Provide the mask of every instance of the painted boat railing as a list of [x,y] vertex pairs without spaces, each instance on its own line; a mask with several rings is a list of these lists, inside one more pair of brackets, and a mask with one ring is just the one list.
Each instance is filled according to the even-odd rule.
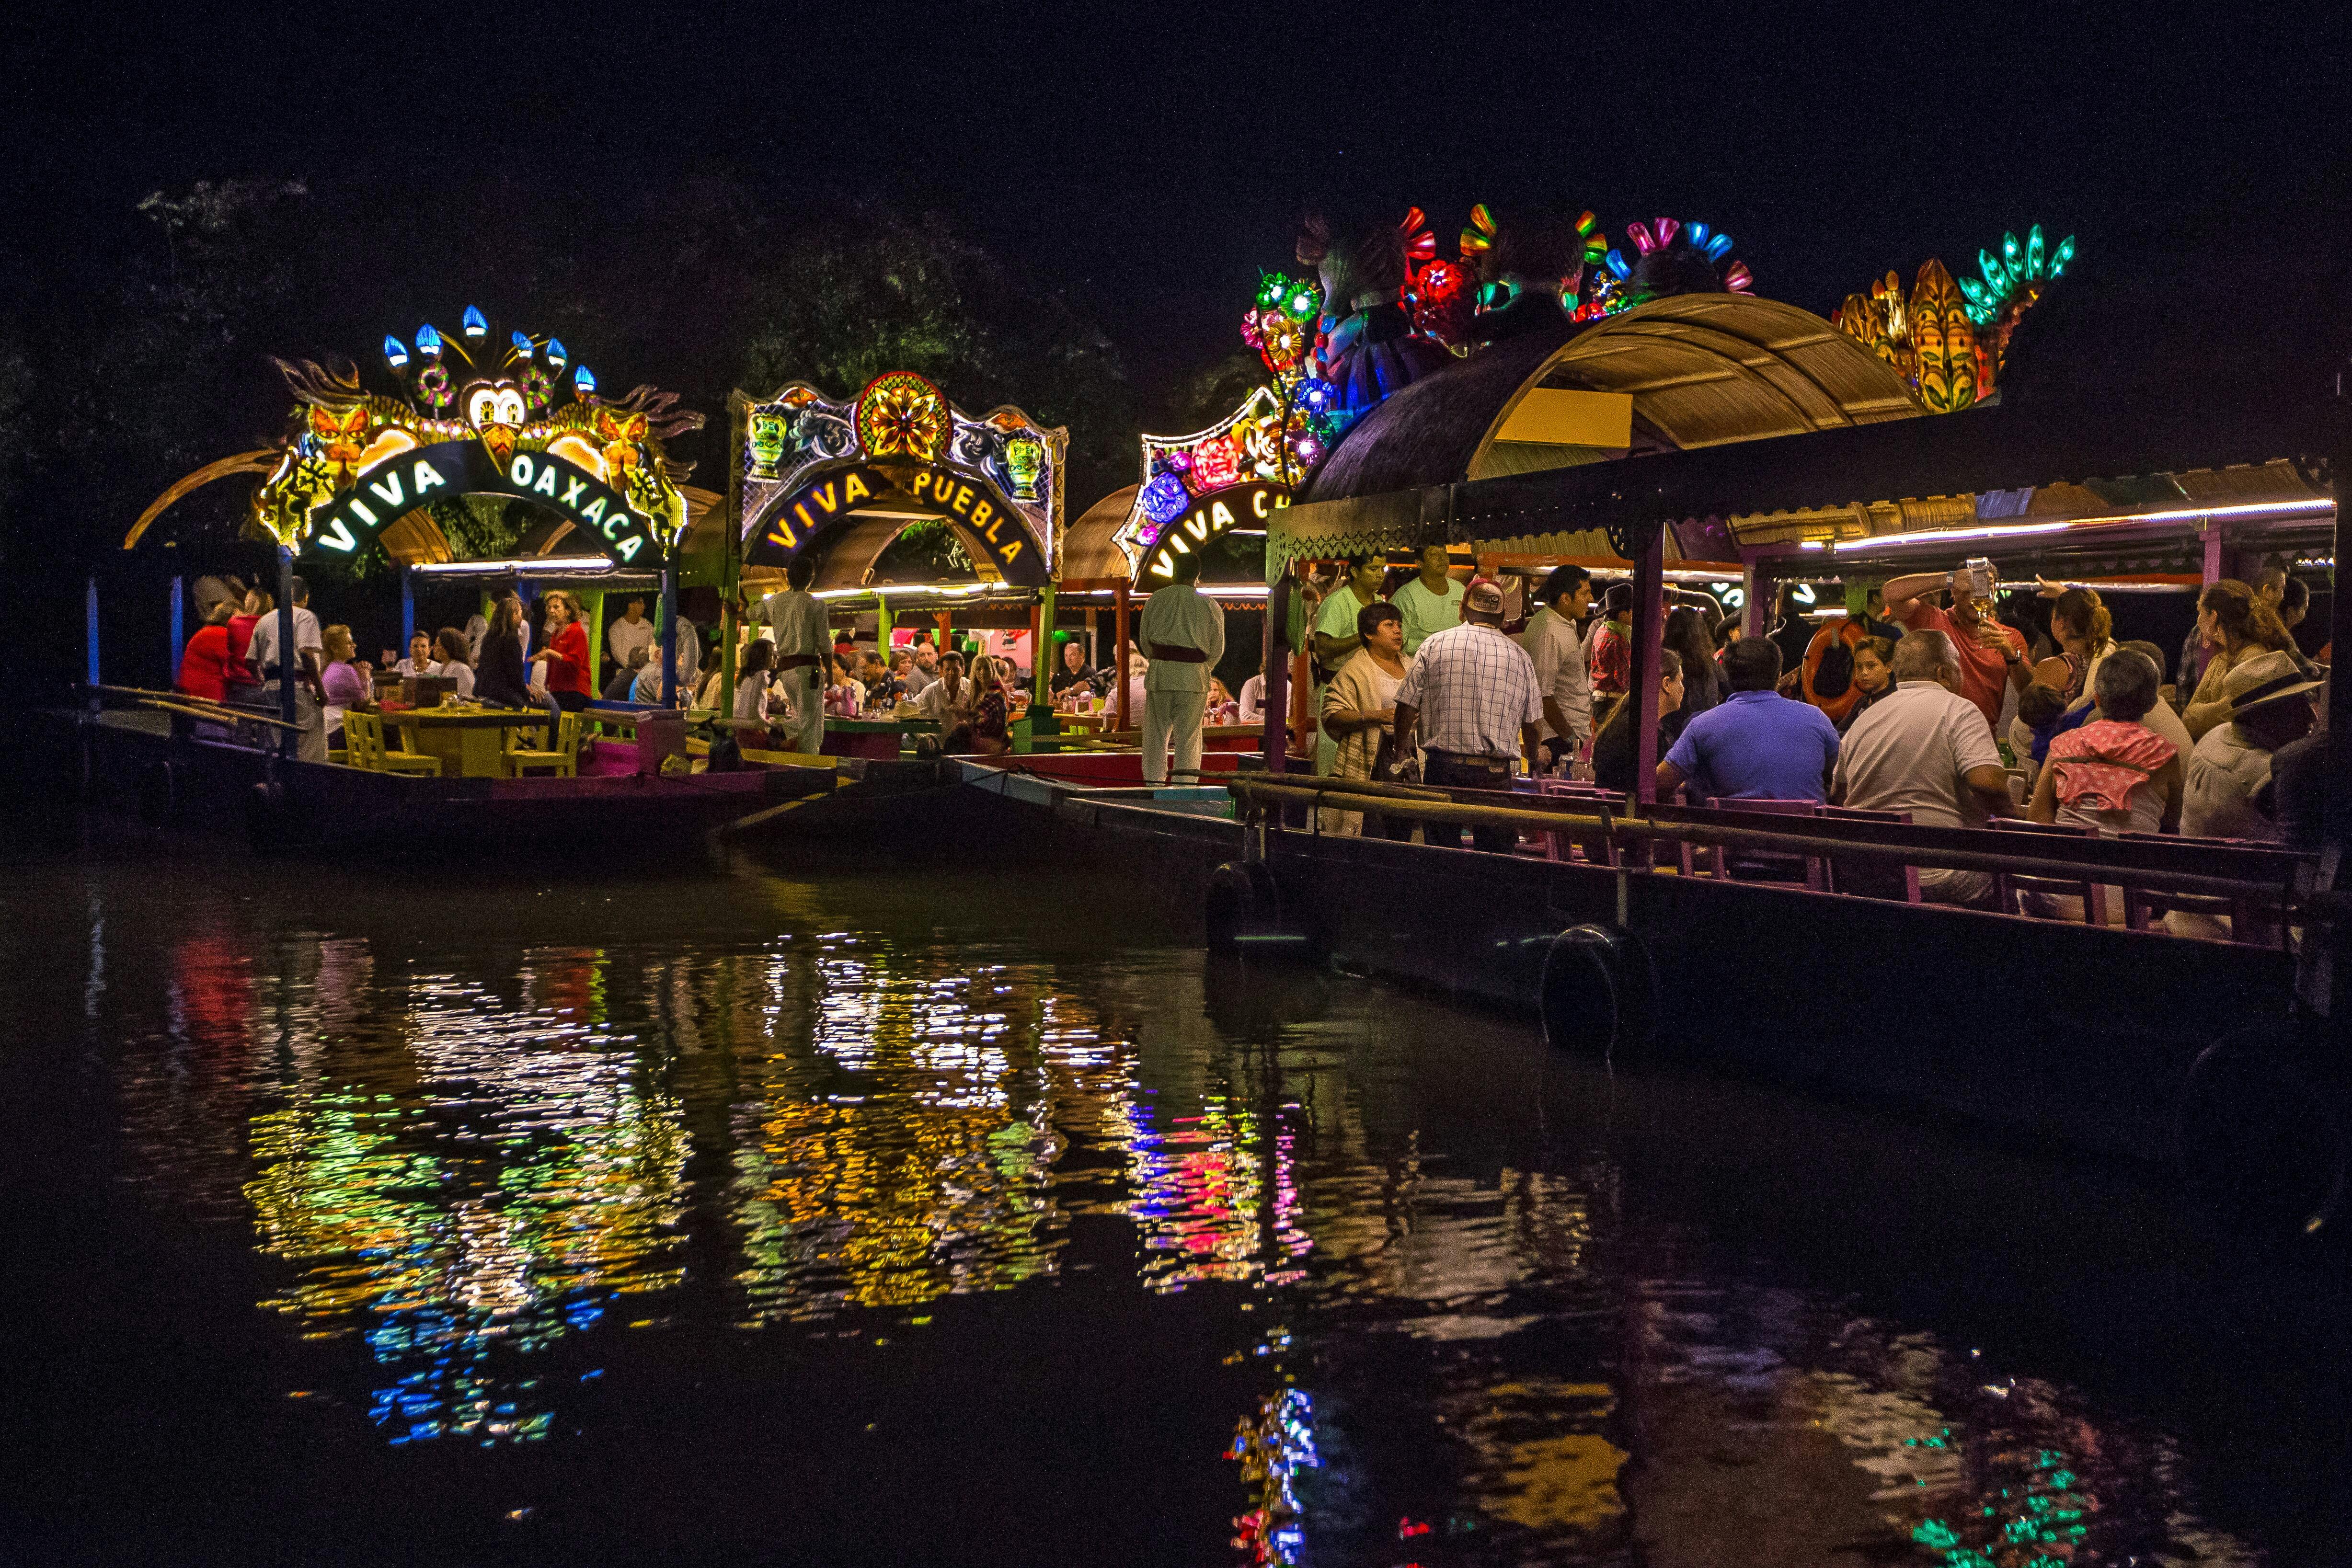
[[[2276,897],[2292,920],[2334,913],[2306,895],[2317,857],[2277,848],[2037,837],[2026,841],[1980,830],[1780,816],[1718,809],[1658,806],[1621,813],[1600,802],[1559,796],[1513,797],[1509,807],[1463,798],[1490,792],[1444,790],[1334,779],[1243,776],[1228,784],[1256,826],[1266,805],[1324,805],[1438,824],[1507,826],[1531,831],[1559,831],[1573,823],[1617,848],[1639,844],[1689,842],[1802,855],[1853,857],[2030,876],[2085,878],[2105,883],[2228,897]],[[1983,847],[1997,838],[2002,848]]]

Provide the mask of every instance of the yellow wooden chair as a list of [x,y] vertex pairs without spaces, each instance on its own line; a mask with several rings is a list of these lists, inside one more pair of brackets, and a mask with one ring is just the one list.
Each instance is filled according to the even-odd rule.
[[352,711],[345,714],[344,729],[350,765],[365,770],[422,776],[440,777],[442,770],[439,758],[387,748],[382,719],[378,714]]
[[[556,742],[553,749],[528,748],[518,744],[519,730],[508,730],[505,756],[509,776],[520,778],[541,768],[559,777],[576,777],[581,737],[581,722],[578,714],[564,712],[556,728]],[[543,727],[535,733],[535,738],[544,738],[545,730]]]

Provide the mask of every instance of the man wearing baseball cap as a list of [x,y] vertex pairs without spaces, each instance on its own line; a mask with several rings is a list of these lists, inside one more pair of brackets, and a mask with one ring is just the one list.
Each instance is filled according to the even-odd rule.
[[[1470,582],[1462,600],[1462,623],[1433,633],[1423,643],[1395,696],[1397,755],[1407,756],[1417,743],[1427,750],[1426,782],[1439,787],[1507,789],[1520,757],[1534,766],[1542,716],[1542,695],[1531,659],[1501,628],[1505,609],[1502,591],[1492,580],[1481,577]],[[1479,827],[1472,834],[1477,849],[1507,853],[1516,834],[1508,828]],[[1432,825],[1425,831],[1425,841],[1460,843],[1458,831]]]

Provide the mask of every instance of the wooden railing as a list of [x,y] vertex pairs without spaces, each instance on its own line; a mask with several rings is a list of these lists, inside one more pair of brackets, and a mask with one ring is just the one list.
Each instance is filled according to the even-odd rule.
[[1320,806],[1454,827],[1507,826],[1528,831],[1570,831],[1604,842],[1615,852],[1674,842],[1718,845],[1794,855],[1832,856],[2027,876],[2083,878],[2107,884],[2211,896],[2273,898],[2292,920],[2332,915],[2336,903],[2305,897],[2315,857],[2275,847],[2098,839],[2021,838],[1992,831],[1666,805],[1631,805],[1622,812],[1589,799],[1393,785],[1335,779],[1242,775],[1228,783],[1242,807]]

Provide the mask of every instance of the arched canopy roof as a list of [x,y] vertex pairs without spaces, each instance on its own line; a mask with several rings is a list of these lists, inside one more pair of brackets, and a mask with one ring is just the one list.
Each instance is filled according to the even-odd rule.
[[1129,485],[1104,497],[1069,525],[1065,541],[1061,577],[1065,582],[1090,582],[1127,579],[1129,573],[1126,558],[1116,543],[1115,535],[1132,511],[1140,486]]
[[[1591,462],[1643,451],[1686,449],[1914,417],[1924,412],[1893,368],[1828,321],[1793,306],[1736,293],[1686,295],[1658,300],[1592,324],[1499,343],[1403,390],[1366,417],[1312,476],[1298,500],[1301,505]],[[1591,412],[1606,413],[1608,397],[1629,399],[1622,445],[1559,439],[1541,392],[1604,393]]]

